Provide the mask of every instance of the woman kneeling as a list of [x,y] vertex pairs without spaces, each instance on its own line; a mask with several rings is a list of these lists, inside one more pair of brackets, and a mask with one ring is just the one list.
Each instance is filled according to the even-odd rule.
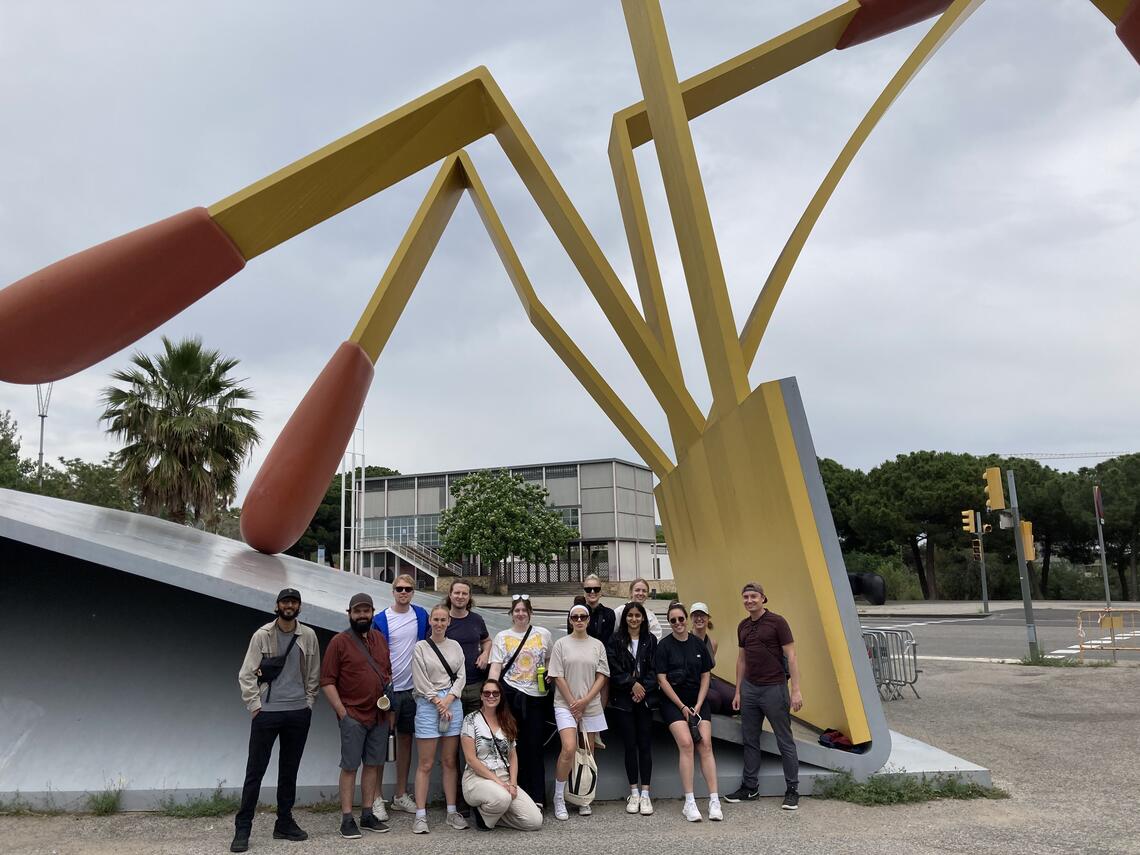
[[518,732],[516,722],[508,706],[502,703],[501,686],[497,680],[487,679],[481,689],[481,709],[469,714],[462,721],[461,744],[467,765],[463,774],[462,787],[464,797],[473,810],[477,827],[490,829],[500,822],[510,827],[525,831],[538,830],[542,824],[542,813],[528,794],[517,786],[518,769],[516,743]]

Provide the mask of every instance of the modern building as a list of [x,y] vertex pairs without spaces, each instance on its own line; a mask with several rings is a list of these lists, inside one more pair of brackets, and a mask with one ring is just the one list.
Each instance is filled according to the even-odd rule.
[[[570,543],[565,553],[541,565],[509,561],[510,583],[552,583],[577,581],[592,572],[612,582],[640,577],[655,578],[659,562],[654,560],[656,533],[652,471],[640,464],[612,458],[506,467],[513,473],[547,488],[549,506],[560,513],[567,524],[580,532],[580,538]],[[362,552],[361,568],[364,575],[388,581],[398,572],[415,572],[421,586],[427,586],[443,575],[482,575],[488,572],[474,557],[459,565],[444,563],[437,552],[439,544],[438,526],[441,511],[454,504],[450,486],[474,470],[451,471],[366,478],[364,486],[362,524],[356,547]]]

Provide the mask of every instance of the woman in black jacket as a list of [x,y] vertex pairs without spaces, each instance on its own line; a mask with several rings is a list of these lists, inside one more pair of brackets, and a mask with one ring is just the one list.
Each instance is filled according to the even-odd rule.
[[654,812],[649,793],[652,770],[651,740],[652,736],[653,710],[657,704],[658,690],[654,662],[657,640],[649,630],[647,613],[640,602],[630,602],[624,608],[621,621],[606,646],[610,670],[610,707],[618,711],[614,718],[624,743],[626,769],[631,791],[627,799],[626,813],[647,816]]

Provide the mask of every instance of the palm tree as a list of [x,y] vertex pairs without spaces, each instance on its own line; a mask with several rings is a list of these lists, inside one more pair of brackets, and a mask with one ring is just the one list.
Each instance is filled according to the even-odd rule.
[[131,358],[132,367],[112,373],[112,379],[126,386],[110,386],[101,391],[107,432],[126,443],[116,454],[124,486],[137,492],[143,512],[158,515],[177,522],[212,525],[235,497],[237,476],[259,438],[254,425],[260,414],[243,406],[253,394],[228,375],[239,360],[223,358],[217,350],[205,350],[199,337],[173,343],[163,336],[164,352],[153,357],[137,351]]

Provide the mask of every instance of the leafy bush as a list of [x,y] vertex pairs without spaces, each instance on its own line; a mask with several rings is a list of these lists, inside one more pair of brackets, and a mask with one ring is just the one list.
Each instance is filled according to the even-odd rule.
[[910,776],[900,773],[888,773],[875,775],[864,782],[856,782],[851,772],[840,772],[825,779],[816,785],[813,793],[816,798],[839,800],[867,806],[915,803],[941,799],[1002,799],[1010,797],[1007,792],[997,787],[987,787],[971,782],[964,782],[949,776]]
[[121,811],[122,787],[120,783],[119,785],[110,785],[102,791],[89,794],[87,798],[87,808],[90,813],[99,816],[110,815]]
[[851,552],[844,555],[844,559],[848,573],[876,573],[884,578],[888,600],[922,600],[922,595],[917,576],[902,560],[898,555],[879,555],[862,552]]
[[240,798],[235,795],[225,795],[222,790],[223,781],[219,781],[215,790],[209,796],[197,796],[181,802],[176,802],[172,796],[167,796],[158,803],[158,811],[164,815],[182,818],[218,817],[236,813],[240,805]]

